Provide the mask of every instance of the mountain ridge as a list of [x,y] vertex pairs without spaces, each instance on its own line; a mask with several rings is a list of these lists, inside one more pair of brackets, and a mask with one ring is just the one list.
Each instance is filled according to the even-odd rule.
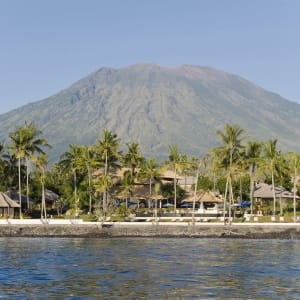
[[142,63],[131,65],[125,68],[117,69],[104,67],[77,81],[69,87],[45,99],[30,103],[0,116],[0,139],[7,138],[8,132],[13,131],[16,125],[22,125],[26,121],[34,121],[43,132],[53,147],[50,153],[52,160],[57,160],[62,153],[68,150],[68,144],[93,144],[101,137],[102,129],[109,129],[116,133],[124,144],[134,141],[138,142],[146,156],[167,157],[169,145],[178,145],[180,151],[192,155],[201,156],[218,143],[217,130],[223,129],[226,123],[238,124],[255,139],[262,140],[277,138],[280,146],[283,150],[300,151],[300,122],[298,117],[300,113],[300,105],[262,88],[239,76],[208,67],[182,65],[175,67],[164,67],[159,65]]

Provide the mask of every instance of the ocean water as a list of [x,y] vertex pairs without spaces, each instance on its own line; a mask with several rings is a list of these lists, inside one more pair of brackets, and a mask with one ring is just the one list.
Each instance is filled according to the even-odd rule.
[[255,240],[235,239],[149,238],[115,238],[111,239],[81,238],[0,238],[0,299],[300,299],[300,240]]

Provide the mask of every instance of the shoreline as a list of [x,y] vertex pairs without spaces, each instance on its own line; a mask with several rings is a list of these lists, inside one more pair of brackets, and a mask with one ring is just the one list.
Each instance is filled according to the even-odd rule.
[[256,239],[300,239],[300,223],[233,223],[229,226],[222,223],[204,223],[200,222],[194,224],[186,222],[162,222],[158,223],[144,222],[86,222],[70,223],[70,220],[67,222],[43,223],[27,222],[33,220],[27,220],[21,224],[5,224],[1,221],[0,228],[0,237],[54,237],[69,238],[67,237],[98,238],[131,237],[162,238],[233,238]]

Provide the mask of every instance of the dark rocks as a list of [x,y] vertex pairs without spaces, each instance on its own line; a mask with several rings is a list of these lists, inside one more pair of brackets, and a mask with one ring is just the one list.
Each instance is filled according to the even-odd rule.
[[286,225],[278,224],[264,225],[254,224],[240,225],[202,224],[180,224],[146,223],[129,224],[115,223],[104,223],[86,224],[76,224],[60,225],[56,224],[24,225],[0,225],[0,236],[3,237],[96,237],[166,237],[181,237],[204,238],[234,238],[267,239],[300,239],[300,225],[296,224]]

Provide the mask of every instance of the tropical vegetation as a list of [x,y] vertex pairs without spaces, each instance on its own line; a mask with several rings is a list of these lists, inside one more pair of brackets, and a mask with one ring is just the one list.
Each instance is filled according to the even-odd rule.
[[[253,196],[255,185],[258,181],[271,183],[273,192],[273,202],[268,205],[274,217],[278,214],[289,213],[296,219],[298,206],[297,202],[300,165],[300,155],[294,152],[282,153],[277,146],[277,140],[269,140],[265,142],[254,140],[238,125],[226,124],[223,130],[217,130],[216,135],[220,145],[213,148],[203,157],[194,157],[180,152],[178,145],[170,145],[168,151],[168,160],[159,162],[144,156],[139,145],[136,141],[123,145],[117,135],[110,130],[104,129],[94,145],[69,145],[69,150],[62,154],[59,161],[49,166],[46,150],[50,146],[35,123],[26,123],[18,127],[8,135],[8,143],[0,142],[0,191],[16,191],[19,196],[20,209],[18,217],[32,217],[38,214],[45,219],[49,214],[58,216],[67,213],[74,216],[85,215],[92,219],[98,220],[112,216],[129,216],[133,211],[154,209],[157,217],[157,211],[162,207],[157,204],[162,198],[166,207],[175,213],[180,206],[183,195],[187,193],[185,185],[179,186],[177,178],[194,178],[194,183],[191,190],[195,196],[198,190],[210,191],[223,196],[224,218],[227,205],[230,221],[231,213],[235,214],[236,203],[244,200],[251,201],[251,214],[256,210]],[[276,199],[275,186],[281,186],[293,192],[293,201],[285,207]],[[58,195],[58,200],[47,204],[46,189]],[[163,180],[167,170],[173,174],[169,181]],[[22,199],[22,195],[26,195],[26,203]],[[195,203],[193,203],[193,214],[195,210]]]

